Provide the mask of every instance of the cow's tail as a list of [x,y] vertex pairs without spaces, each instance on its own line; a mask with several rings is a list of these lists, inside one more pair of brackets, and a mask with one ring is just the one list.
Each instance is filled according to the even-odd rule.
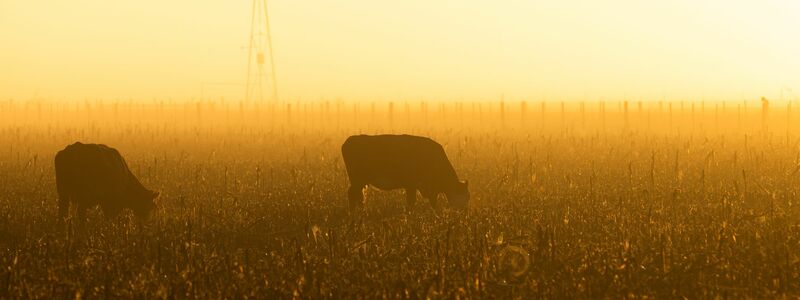
[[56,177],[56,184],[58,196],[58,202],[59,214],[62,218],[67,216],[70,204],[69,179],[70,177],[67,171],[69,169],[68,162],[63,151],[59,151],[55,156],[54,161]]
[[352,158],[353,152],[352,154],[353,148],[352,149],[353,136],[347,138],[341,147],[342,160],[345,165],[345,168],[347,172],[348,177],[352,178],[353,170],[350,168],[353,168],[353,163]]

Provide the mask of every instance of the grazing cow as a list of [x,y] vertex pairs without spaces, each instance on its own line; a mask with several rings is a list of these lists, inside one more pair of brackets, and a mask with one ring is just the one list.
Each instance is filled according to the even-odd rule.
[[363,203],[363,188],[368,184],[383,190],[405,189],[408,207],[412,207],[416,199],[417,190],[434,205],[438,195],[444,192],[450,205],[457,208],[466,209],[469,199],[469,195],[467,182],[459,181],[456,173],[440,144],[428,138],[408,135],[360,135],[348,137],[342,146],[342,155],[351,185],[348,191],[348,196],[351,207],[361,207]]
[[55,157],[56,182],[59,199],[59,213],[62,218],[67,217],[70,205],[76,205],[79,221],[82,221],[86,209],[100,205],[107,219],[117,216],[123,208],[131,208],[137,217],[146,218],[155,207],[154,201],[158,193],[145,188],[131,172],[122,156],[116,149],[100,144],[84,144],[77,142],[58,152]]

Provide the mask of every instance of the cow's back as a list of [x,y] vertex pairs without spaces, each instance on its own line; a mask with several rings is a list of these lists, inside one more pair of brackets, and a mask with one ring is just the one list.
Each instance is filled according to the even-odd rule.
[[88,195],[109,194],[123,189],[126,181],[126,168],[119,153],[114,149],[104,145],[75,143],[58,152],[55,157],[56,180],[59,194],[75,194]]
[[342,153],[349,177],[353,184],[371,184],[383,189],[391,189],[412,186],[421,182],[430,181],[436,179],[431,177],[449,176],[452,169],[441,145],[429,138],[407,135],[359,135],[349,137],[342,146]]

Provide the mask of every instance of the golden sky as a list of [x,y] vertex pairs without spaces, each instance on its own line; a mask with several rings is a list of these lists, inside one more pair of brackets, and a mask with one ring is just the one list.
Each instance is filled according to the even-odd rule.
[[[488,99],[573,100],[620,99],[655,100],[740,100],[765,96],[777,99],[782,91],[786,99],[800,97],[800,1],[594,0],[577,1],[447,0],[361,1],[345,0],[273,0],[269,3],[279,91],[281,99],[368,99],[381,100]],[[0,0],[0,99],[29,99],[33,97],[56,99],[185,99],[202,96],[238,99],[244,96],[251,1],[116,1],[84,0],[58,1]]]

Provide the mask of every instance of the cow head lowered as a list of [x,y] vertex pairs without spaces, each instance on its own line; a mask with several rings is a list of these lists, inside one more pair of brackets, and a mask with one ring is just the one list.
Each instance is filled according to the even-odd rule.
[[468,181],[458,181],[446,194],[450,206],[459,209],[465,209],[467,208],[470,196],[468,189]]
[[155,202],[159,195],[159,192],[142,189],[141,191],[130,196],[129,201],[129,206],[133,211],[135,216],[141,219],[148,219],[152,212],[157,206]]

